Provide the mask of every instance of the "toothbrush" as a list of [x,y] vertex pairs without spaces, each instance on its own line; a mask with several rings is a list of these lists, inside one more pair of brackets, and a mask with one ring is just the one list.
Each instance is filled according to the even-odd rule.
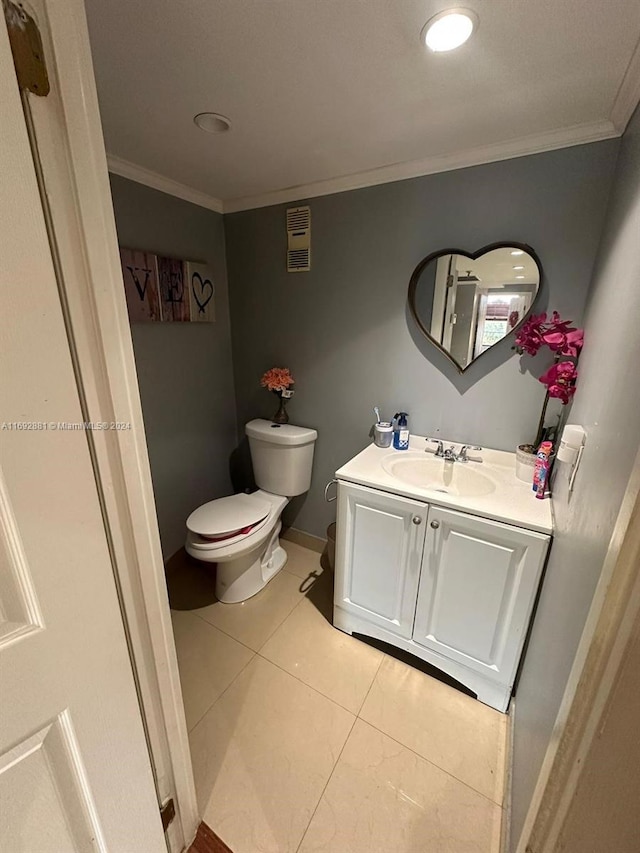
[[382,419],[381,418],[379,407],[375,406],[374,405],[373,410],[377,418],[377,423],[380,423]]

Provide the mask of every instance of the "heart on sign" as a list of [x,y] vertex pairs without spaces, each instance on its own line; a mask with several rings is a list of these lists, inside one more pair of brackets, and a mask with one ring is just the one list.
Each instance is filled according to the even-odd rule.
[[203,279],[198,272],[193,272],[191,280],[192,292],[196,303],[198,307],[198,313],[205,313],[205,309],[207,305],[213,297],[214,293],[214,289],[212,281],[207,278]]

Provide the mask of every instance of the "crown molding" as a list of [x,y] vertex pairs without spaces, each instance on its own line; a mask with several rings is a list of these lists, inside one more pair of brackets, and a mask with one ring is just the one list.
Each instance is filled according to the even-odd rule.
[[640,101],[640,38],[632,55],[614,101],[611,113],[611,121],[621,135],[624,132],[628,123]]
[[626,116],[623,127],[619,122],[624,119],[599,121],[528,136],[508,141],[414,161],[403,162],[327,180],[294,186],[249,197],[222,200],[113,155],[106,155],[110,172],[219,213],[232,213],[343,192],[398,181],[531,155],[620,136],[634,109],[639,96],[633,101],[636,85],[633,62],[640,62],[640,51],[636,51],[620,89],[613,110],[620,104],[619,115]]
[[224,200],[224,214],[231,213],[326,195],[480,165],[613,138],[621,134],[612,121],[604,120],[523,137],[508,141],[414,161],[399,163],[337,178],[295,186],[254,196],[228,200]]
[[223,213],[223,204],[222,200],[207,194],[116,156],[107,154],[107,161],[109,172],[120,176],[216,212]]

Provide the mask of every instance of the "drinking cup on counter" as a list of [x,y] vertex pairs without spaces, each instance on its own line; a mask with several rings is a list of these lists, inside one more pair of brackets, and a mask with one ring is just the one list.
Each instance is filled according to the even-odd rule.
[[374,444],[379,447],[384,448],[388,448],[391,446],[393,435],[393,425],[389,422],[379,422],[374,425]]

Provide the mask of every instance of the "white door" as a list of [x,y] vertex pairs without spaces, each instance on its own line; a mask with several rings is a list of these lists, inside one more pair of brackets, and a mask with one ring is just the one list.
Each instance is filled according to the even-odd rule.
[[549,536],[477,517],[431,506],[429,516],[413,638],[421,646],[501,684],[512,684],[525,636],[549,543]]
[[0,248],[3,301],[0,332],[0,850],[15,853],[65,853],[91,851],[160,853],[166,849],[97,490],[85,430],[60,428],[59,424],[82,424],[83,418],[44,220],[4,23],[0,28]]
[[335,604],[406,639],[412,635],[417,590],[425,533],[428,506],[420,502],[361,487],[340,482],[338,489],[338,536],[336,546],[336,577]]
[[458,255],[450,255],[449,268],[447,279],[447,284],[445,312],[442,341],[443,348],[450,352],[454,328],[456,321],[456,306],[458,282],[458,271],[456,265]]

